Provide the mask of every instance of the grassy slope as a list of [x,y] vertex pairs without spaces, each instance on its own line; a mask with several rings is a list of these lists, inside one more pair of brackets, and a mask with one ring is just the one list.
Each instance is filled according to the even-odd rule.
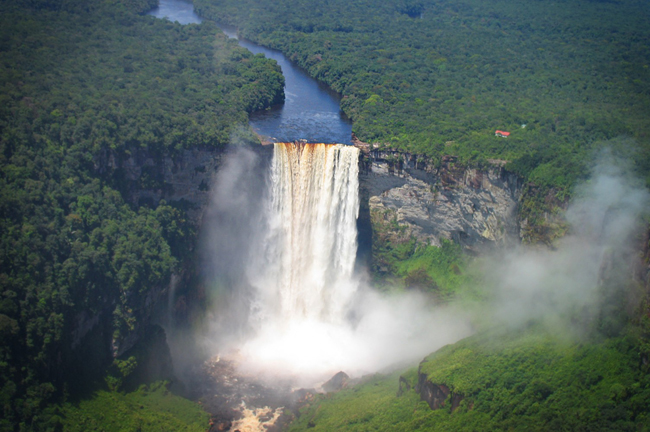
[[[502,334],[480,334],[446,347],[426,359],[420,368],[433,383],[446,384],[453,391],[463,394],[465,398],[458,409],[452,413],[448,406],[433,412],[413,389],[397,397],[399,373],[384,376],[378,375],[353,388],[331,395],[320,396],[304,409],[290,430],[336,431],[495,430],[649,430],[650,376],[639,370],[639,359],[634,338],[630,336],[604,341],[579,342],[563,341],[534,329]],[[413,369],[403,375],[414,386],[417,379],[417,372]]]
[[204,432],[208,426],[209,414],[202,410],[198,404],[171,394],[166,388],[165,383],[157,383],[148,387],[144,386],[134,392],[125,394],[117,392],[98,391],[93,398],[75,404],[69,403],[63,406],[61,413],[63,419],[64,430],[72,432],[95,431],[165,431]]

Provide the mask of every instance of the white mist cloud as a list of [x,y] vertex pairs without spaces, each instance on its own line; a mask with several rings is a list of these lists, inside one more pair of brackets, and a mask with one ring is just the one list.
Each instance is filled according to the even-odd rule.
[[[205,237],[206,275],[221,288],[213,310],[213,322],[205,341],[213,353],[236,355],[245,371],[277,379],[293,380],[294,385],[310,386],[324,381],[340,370],[354,376],[375,372],[399,363],[416,361],[446,344],[452,343],[470,334],[469,313],[450,307],[433,306],[425,296],[412,292],[391,295],[377,293],[354,278],[344,282],[355,287],[356,293],[344,320],[327,320],[312,316],[268,318],[277,315],[277,310],[259,310],[280,303],[265,298],[258,288],[265,283],[263,265],[259,250],[273,250],[262,242],[268,238],[269,198],[266,192],[268,184],[259,156],[247,150],[239,149],[229,154],[220,172],[215,186],[212,205],[203,226],[211,226]],[[577,320],[582,324],[592,322],[603,302],[604,279],[610,279],[627,270],[612,268],[633,257],[631,245],[642,215],[647,214],[650,198],[646,189],[626,173],[624,165],[610,162],[597,165],[590,180],[576,189],[574,201],[566,213],[571,233],[558,242],[554,249],[519,246],[487,260],[486,273],[489,285],[493,287],[494,303],[481,306],[482,322],[520,326],[531,320],[542,320],[564,332]]]
[[328,379],[338,371],[343,371],[352,376],[358,376],[379,371],[392,366],[415,363],[436,349],[472,334],[466,315],[449,308],[431,308],[430,301],[421,294],[410,292],[391,295],[383,295],[366,288],[358,297],[354,313],[356,319],[343,323],[332,323],[314,320],[299,320],[284,322],[275,322],[264,328],[255,338],[245,341],[240,348],[241,366],[245,372],[292,380],[295,385],[310,386]]
[[[213,353],[235,357],[244,371],[274,379],[290,380],[294,385],[311,386],[342,370],[352,376],[375,372],[399,362],[414,362],[440,347],[470,334],[469,322],[462,313],[439,307],[434,309],[426,298],[420,294],[382,295],[364,286],[357,278],[335,264],[341,253],[319,253],[312,250],[322,251],[334,235],[341,243],[357,237],[340,227],[349,225],[346,203],[335,201],[358,189],[356,182],[332,180],[342,188],[327,189],[325,181],[321,192],[315,186],[333,170],[340,176],[343,169],[320,163],[315,159],[306,164],[307,170],[299,175],[294,171],[282,175],[275,166],[274,183],[262,177],[259,158],[247,150],[240,149],[229,153],[219,173],[213,194],[212,205],[205,219],[206,233],[205,262],[207,278],[215,281],[220,292],[212,311],[213,321],[205,340]],[[281,178],[298,180],[302,183],[280,185],[278,195],[289,190],[293,196],[303,189],[308,192],[306,198],[297,198],[290,212],[278,212],[279,205],[265,191]],[[284,306],[279,297],[292,300],[306,289],[309,293],[310,302],[297,300],[294,306]],[[331,228],[331,233],[299,228],[312,222],[311,214],[314,222]],[[325,286],[307,276],[326,268]],[[355,169],[356,163],[343,154],[333,160]],[[323,207],[315,197],[320,192],[326,202],[339,202]],[[297,170],[298,164],[294,162],[283,165],[286,169]],[[294,247],[290,255],[277,249]],[[313,306],[316,297],[326,304]],[[291,242],[285,242],[288,232],[292,233]],[[310,289],[323,294],[315,297]],[[336,192],[337,196],[331,198],[326,194]],[[314,155],[324,150],[313,148]],[[331,256],[332,262],[321,262]],[[324,218],[323,212],[333,212]]]
[[566,331],[585,330],[570,327],[580,327],[593,322],[607,296],[607,290],[613,289],[630,275],[628,270],[634,259],[635,236],[639,233],[641,217],[648,213],[650,198],[648,192],[638,180],[629,175],[624,163],[616,160],[605,154],[593,170],[591,177],[587,182],[576,188],[575,197],[565,214],[569,227],[569,234],[557,242],[553,250],[530,247],[518,247],[496,260],[488,260],[488,279],[495,288],[496,306],[493,317],[495,321],[517,326],[531,320],[546,319],[548,323]]
[[246,280],[246,276],[250,263],[251,251],[259,246],[259,240],[263,235],[261,222],[265,199],[265,183],[264,164],[259,155],[244,146],[232,146],[225,154],[212,189],[210,204],[204,216],[200,241],[201,249],[203,278],[207,281],[213,308],[210,312],[215,319],[207,337],[206,343],[221,345],[237,339],[246,331],[246,323],[248,318],[251,289]]

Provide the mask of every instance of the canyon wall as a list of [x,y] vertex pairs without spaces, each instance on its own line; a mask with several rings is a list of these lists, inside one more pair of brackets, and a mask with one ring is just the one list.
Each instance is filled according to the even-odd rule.
[[445,238],[461,245],[469,252],[478,252],[485,246],[517,241],[520,237],[520,224],[516,212],[523,185],[519,177],[504,170],[502,161],[493,161],[483,169],[468,168],[459,164],[454,156],[445,156],[438,162],[419,155],[391,150],[382,150],[365,145],[356,144],[363,152],[360,175],[362,205],[368,206],[360,213],[369,219],[374,231],[380,224],[384,230],[388,229],[395,238],[405,240],[414,237],[419,243],[439,246]]
[[[173,155],[157,155],[144,149],[133,149],[125,154],[120,155],[108,149],[93,160],[95,169],[105,181],[120,191],[125,200],[135,206],[147,205],[155,208],[162,199],[180,210],[177,216],[185,221],[175,220],[177,224],[190,223],[197,231],[210,198],[210,188],[217,170],[224,156],[224,150],[219,148],[195,148],[177,152]],[[196,271],[192,264],[179,263],[177,274],[173,274],[168,284],[145,287],[138,292],[128,293],[139,298],[129,302],[133,306],[128,312],[133,322],[128,331],[116,336],[114,329],[114,310],[118,300],[107,295],[102,309],[98,311],[83,310],[75,316],[70,339],[70,346],[63,350],[68,353],[67,362],[73,365],[75,386],[83,388],[85,383],[99,378],[115,358],[132,355],[136,351],[143,355],[147,350],[139,350],[139,346],[145,346],[153,333],[159,338],[165,340],[165,332],[153,324],[164,315],[166,306],[174,308],[174,301],[167,301],[173,287],[187,285],[187,281]],[[170,366],[164,363],[169,360],[169,355],[159,354],[165,350],[156,349],[156,354],[140,359],[148,364],[159,358],[162,369],[169,370]],[[186,260],[191,261],[193,253],[188,253]],[[193,238],[191,248],[197,240]]]
[[156,155],[144,149],[135,149],[124,155],[118,155],[108,150],[94,161],[95,169],[106,177],[111,178],[126,199],[134,204],[156,205],[161,199],[179,204],[186,210],[193,223],[200,223],[202,212],[208,203],[210,187],[224,152],[217,148],[193,148],[178,151],[176,154]]

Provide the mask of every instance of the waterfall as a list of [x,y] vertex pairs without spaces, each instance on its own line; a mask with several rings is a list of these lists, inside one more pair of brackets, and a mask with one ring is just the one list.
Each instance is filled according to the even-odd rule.
[[353,146],[297,143],[276,143],[274,149],[269,185],[268,232],[259,258],[254,262],[261,262],[262,270],[254,283],[258,290],[253,312],[260,326],[268,324],[267,320],[279,320],[285,323],[305,321],[319,321],[336,324],[344,322],[348,306],[356,290],[353,274],[357,248],[358,184],[358,149]]
[[373,372],[398,362],[420,358],[445,344],[453,342],[470,331],[458,311],[446,312],[438,308],[434,314],[430,309],[430,300],[416,292],[380,293],[360,282],[354,272],[357,249],[357,220],[359,204],[359,150],[352,146],[337,144],[276,143],[273,158],[263,182],[260,177],[262,170],[251,153],[241,150],[232,153],[217,179],[213,200],[214,207],[208,215],[213,231],[209,234],[210,270],[221,287],[232,286],[232,290],[224,292],[214,309],[215,329],[210,338],[215,340],[221,353],[234,357],[242,370],[262,376],[287,379],[297,386],[314,386],[342,370],[354,377]]

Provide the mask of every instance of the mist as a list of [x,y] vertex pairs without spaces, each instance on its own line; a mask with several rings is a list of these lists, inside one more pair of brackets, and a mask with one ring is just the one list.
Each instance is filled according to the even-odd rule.
[[[287,187],[284,181],[307,181],[297,172],[300,162],[316,173],[316,179],[328,177],[318,170],[326,170],[327,163],[284,161],[281,166],[290,167],[288,175],[267,167],[262,156],[243,147],[228,152],[213,189],[212,205],[204,218],[204,277],[211,282],[209,329],[202,342],[210,353],[235,360],[241,371],[260,377],[288,381],[295,386],[315,386],[342,370],[352,377],[414,363],[443,346],[472,334],[475,325],[503,325],[515,328],[539,321],[559,335],[584,335],[599,326],[602,330],[605,311],[614,317],[634,304],[634,297],[627,288],[631,269],[637,257],[641,217],[647,215],[650,196],[639,180],[630,175],[625,163],[606,154],[599,158],[588,181],[574,189],[574,198],[564,214],[567,233],[551,247],[520,245],[495,252],[480,260],[484,287],[480,289],[490,298],[478,307],[461,310],[462,304],[435,305],[430,297],[418,292],[378,293],[367,284],[365,274],[351,271],[355,263],[334,263],[341,255],[349,257],[356,251],[356,226],[351,233],[359,198],[348,193],[359,185],[345,183],[325,197],[323,203],[313,197],[323,193],[313,180]],[[277,195],[293,194],[280,200],[297,201],[285,210]],[[341,177],[355,177],[356,173],[341,176],[341,166],[332,171]],[[282,296],[290,285],[289,301]],[[334,158],[339,161],[346,159],[340,154]],[[333,214],[323,216],[323,208]],[[309,248],[316,244],[317,254]]]
[[245,336],[250,309],[251,287],[248,283],[247,273],[250,272],[253,252],[261,247],[261,240],[264,235],[262,218],[266,196],[266,169],[259,154],[244,146],[232,145],[225,153],[222,165],[217,173],[211,192],[210,204],[204,216],[200,243],[202,263],[202,277],[207,283],[208,300],[211,306],[207,317],[210,323],[210,330],[208,335],[209,345],[216,343],[223,346],[229,346]]
[[351,310],[355,317],[346,322],[336,324],[314,320],[293,323],[287,326],[276,324],[266,327],[253,338],[244,342],[239,350],[242,370],[252,374],[289,380],[296,386],[313,386],[323,382],[340,370],[353,377],[410,365],[441,347],[470,335],[472,330],[466,317],[459,311],[441,307],[432,308],[429,300],[424,295],[411,292],[388,295],[382,295],[364,286]]
[[[358,209],[357,149],[349,146],[310,146],[296,153],[303,162],[285,161],[269,168],[264,167],[263,157],[246,148],[236,148],[228,153],[214,185],[210,208],[204,218],[204,264],[206,280],[211,281],[212,305],[209,315],[209,329],[202,341],[209,352],[235,361],[242,372],[266,379],[281,380],[295,386],[316,386],[341,370],[353,377],[420,360],[432,351],[469,335],[472,330],[467,316],[459,310],[432,304],[432,300],[417,292],[382,294],[369,287],[366,275],[354,272],[357,243],[356,220]],[[308,161],[304,160],[307,150],[314,153]],[[282,158],[277,146],[274,160]],[[288,145],[289,156],[297,150]],[[277,198],[283,194],[290,194],[292,198]],[[307,168],[298,173],[300,163]]]
[[551,331],[564,336],[583,336],[600,331],[607,333],[614,331],[606,322],[618,321],[619,325],[635,306],[636,294],[630,284],[635,266],[639,261],[639,253],[643,231],[642,218],[648,214],[650,197],[642,182],[633,176],[626,162],[616,158],[606,151],[598,157],[588,180],[576,188],[565,215],[567,235],[556,241],[552,248],[529,246],[519,246],[484,262],[483,270],[493,301],[484,311],[486,319],[493,324],[503,324],[516,327],[532,322],[542,323]]

